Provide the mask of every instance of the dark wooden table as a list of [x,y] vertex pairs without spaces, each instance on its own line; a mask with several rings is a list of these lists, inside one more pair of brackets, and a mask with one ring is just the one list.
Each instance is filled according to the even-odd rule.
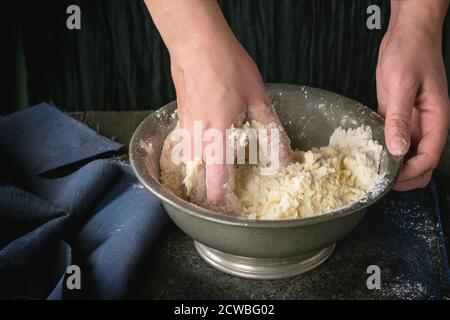
[[[197,255],[192,241],[171,222],[165,227],[165,231],[155,246],[143,260],[142,268],[138,275],[132,296],[136,298],[193,299],[318,299],[327,298],[350,299],[417,299],[450,298],[450,276],[448,263],[450,226],[450,144],[448,144],[432,184],[424,189],[403,193],[391,192],[378,203],[370,208],[367,215],[354,231],[338,244],[334,253],[324,264],[309,272],[289,279],[266,281],[250,280],[233,277],[216,270],[208,265]],[[127,145],[135,128],[151,111],[141,112],[89,112],[70,114],[75,118],[85,123],[102,134]],[[381,270],[381,290],[368,290],[366,283],[368,276],[366,270],[369,265],[378,265]],[[127,160],[125,153],[121,158]]]

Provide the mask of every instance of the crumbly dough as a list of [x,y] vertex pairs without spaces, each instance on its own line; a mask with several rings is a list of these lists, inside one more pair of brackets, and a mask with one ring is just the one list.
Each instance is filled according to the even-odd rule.
[[[256,219],[291,219],[308,217],[323,214],[332,210],[360,199],[374,186],[378,178],[378,171],[382,147],[379,143],[373,140],[371,128],[365,125],[355,129],[349,129],[337,128],[329,139],[329,145],[321,148],[313,148],[308,151],[294,151],[294,163],[280,170],[269,175],[261,173],[264,168],[260,165],[254,165],[244,164],[236,166],[235,180],[229,184],[233,186],[228,200],[237,214]],[[187,163],[175,165],[171,160],[170,155],[174,145],[177,141],[169,134],[163,148],[160,163],[161,173],[160,182],[177,195],[182,198],[207,208],[214,209],[211,204],[206,201],[206,193],[204,167],[199,159]],[[243,144],[242,134],[246,131],[239,129],[234,137]],[[257,123],[247,124],[246,127],[258,127]]]

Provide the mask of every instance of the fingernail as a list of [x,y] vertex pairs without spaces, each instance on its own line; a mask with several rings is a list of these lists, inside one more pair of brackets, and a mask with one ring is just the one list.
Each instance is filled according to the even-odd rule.
[[402,156],[406,154],[409,149],[410,145],[405,138],[399,135],[397,135],[392,138],[390,146],[391,146],[390,150],[391,154],[398,156]]

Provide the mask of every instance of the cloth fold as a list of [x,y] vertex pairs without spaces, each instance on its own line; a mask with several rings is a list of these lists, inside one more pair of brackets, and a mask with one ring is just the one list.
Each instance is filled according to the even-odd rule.
[[[145,189],[136,179],[129,165],[112,159],[94,160],[69,175],[54,179],[42,178],[39,174],[75,162],[103,155],[105,151],[119,150],[120,145],[110,141],[58,111],[47,105],[41,105],[1,119],[0,124],[0,152],[9,154],[0,172],[0,298],[68,299],[72,298],[117,299],[125,297],[134,280],[134,276],[144,255],[148,255],[168,218],[159,200]],[[66,272],[69,265],[77,265],[80,269],[81,289],[69,289],[65,282],[71,274]],[[55,121],[57,126],[44,123]],[[26,132],[41,138],[29,137]],[[52,148],[63,148],[55,153]],[[44,148],[54,155],[45,154]],[[13,141],[14,147],[8,148]]]

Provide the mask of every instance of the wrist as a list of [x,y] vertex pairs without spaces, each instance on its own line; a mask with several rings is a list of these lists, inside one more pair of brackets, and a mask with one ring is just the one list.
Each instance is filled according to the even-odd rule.
[[181,69],[186,70],[196,68],[200,65],[219,63],[219,64],[232,63],[234,57],[244,51],[242,47],[229,28],[215,28],[211,28],[202,30],[198,32],[190,34],[186,34],[175,39],[168,47],[172,63]]
[[185,55],[190,56],[194,52],[208,43],[217,44],[221,41],[227,41],[234,36],[225,19],[216,0],[145,0],[149,3],[150,10],[159,30],[168,49],[172,59],[181,60]]
[[391,0],[391,14],[388,31],[407,30],[410,32],[419,31],[419,32],[423,31],[427,33],[432,37],[441,39],[442,34],[442,30],[445,17],[449,1],[450,0],[434,0],[412,1],[405,1]]

